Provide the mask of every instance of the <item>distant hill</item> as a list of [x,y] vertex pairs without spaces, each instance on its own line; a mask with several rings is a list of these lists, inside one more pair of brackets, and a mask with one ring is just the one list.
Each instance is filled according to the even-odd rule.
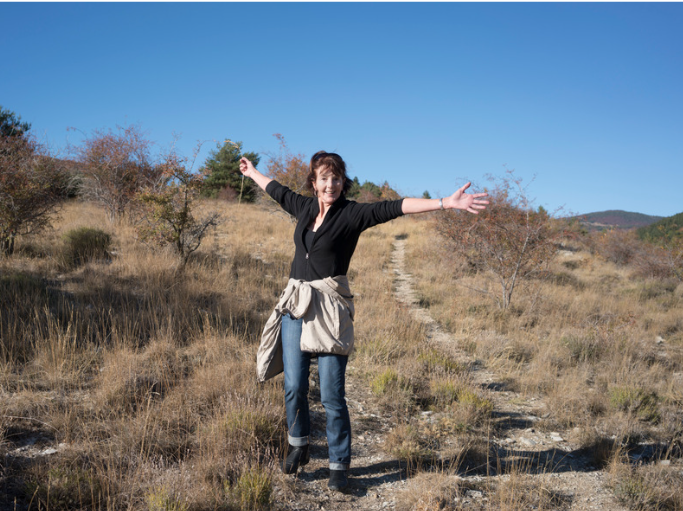
[[664,218],[650,225],[639,228],[637,232],[639,237],[644,240],[651,241],[665,241],[670,239],[683,237],[683,212],[672,216]]
[[590,230],[600,230],[613,228],[624,229],[638,228],[648,226],[663,219],[661,216],[655,216],[619,210],[609,210],[607,211],[590,213],[573,217],[579,220],[584,226]]

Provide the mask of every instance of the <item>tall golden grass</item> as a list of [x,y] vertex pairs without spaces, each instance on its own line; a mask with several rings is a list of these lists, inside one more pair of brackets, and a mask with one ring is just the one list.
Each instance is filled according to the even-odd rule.
[[[204,207],[220,210],[224,220],[182,270],[175,255],[140,244],[128,223],[109,224],[103,211],[88,203],[68,203],[53,230],[38,237],[22,239],[13,258],[0,260],[0,460],[0,486],[6,489],[0,506],[35,509],[264,509],[283,506],[274,501],[275,489],[288,487],[277,466],[286,436],[281,377],[260,386],[255,379],[255,355],[262,327],[288,278],[294,223],[270,206],[205,202]],[[386,437],[382,448],[409,469],[413,487],[398,507],[425,509],[435,503],[445,508],[470,491],[486,492],[489,509],[524,509],[514,496],[526,492],[528,504],[544,509],[564,506],[562,498],[525,475],[537,469],[505,468],[496,457],[492,391],[479,387],[472,376],[473,366],[454,355],[453,347],[430,344],[426,326],[413,318],[393,294],[392,244],[397,237],[407,238],[409,271],[414,275],[422,303],[454,337],[455,346],[495,372],[522,395],[543,397],[550,413],[538,424],[547,431],[564,431],[583,447],[606,446],[600,462],[620,481],[628,464],[618,455],[637,445],[670,446],[656,456],[674,460],[681,431],[681,364],[683,360],[683,288],[662,281],[635,279],[627,268],[615,266],[581,250],[557,258],[551,277],[531,283],[514,308],[501,312],[492,299],[475,290],[495,285],[484,275],[464,275],[436,234],[428,216],[398,219],[363,234],[348,273],[357,302],[356,349],[349,365],[349,378],[372,389],[376,407],[398,424]],[[101,229],[114,237],[110,257],[71,267],[63,263],[64,233],[83,226]],[[492,484],[426,485],[424,474],[436,471],[446,481],[457,475],[508,472],[507,482]],[[629,473],[629,478],[648,488],[647,499],[656,498],[657,473]],[[618,495],[633,495],[615,483]]]
[[[613,482],[614,493],[629,506],[640,509],[682,509],[681,501],[664,490],[674,480],[679,488],[683,480],[679,472],[664,465],[652,466],[662,460],[675,466],[680,455],[683,418],[683,389],[680,385],[683,365],[683,285],[676,280],[643,278],[637,266],[617,265],[588,250],[581,240],[565,240],[571,250],[560,251],[545,278],[526,283],[511,310],[501,310],[486,292],[496,292],[496,282],[491,275],[471,274],[449,255],[448,246],[431,236],[410,235],[408,239],[408,264],[414,275],[421,302],[429,306],[430,314],[451,332],[460,347],[496,373],[507,388],[545,403],[543,418],[534,425],[547,432],[562,431],[579,449],[592,454],[595,467],[605,466],[619,481],[619,474],[631,473],[634,460],[649,464],[629,477],[641,486],[627,485],[631,494],[624,491],[624,484]],[[516,509],[499,501],[499,509]]]
[[[280,383],[257,384],[254,374],[254,356],[262,323],[285,283],[289,256],[286,237],[292,223],[265,210],[217,203],[229,220],[209,238],[188,267],[181,271],[174,254],[152,250],[135,240],[134,230],[126,223],[108,224],[101,210],[87,203],[69,203],[52,231],[40,237],[24,239],[15,258],[0,261],[1,404],[0,413],[3,455],[26,446],[60,446],[57,453],[29,458],[11,455],[2,475],[8,498],[35,509],[71,509],[146,508],[180,509],[210,506],[243,508],[250,502],[260,506],[270,498],[272,464],[283,441],[284,427]],[[92,261],[73,269],[62,264],[63,234],[84,225],[111,233],[114,240],[109,260]]]

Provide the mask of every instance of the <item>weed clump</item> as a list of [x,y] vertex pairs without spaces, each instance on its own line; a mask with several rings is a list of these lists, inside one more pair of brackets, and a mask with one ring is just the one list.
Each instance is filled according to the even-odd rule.
[[394,369],[387,369],[376,376],[370,383],[370,387],[373,393],[378,396],[381,396],[389,392],[390,390],[398,388],[403,388],[406,386],[405,382],[398,374]]
[[64,243],[61,256],[62,262],[66,267],[72,268],[86,263],[92,260],[103,259],[108,257],[112,239],[111,235],[104,231],[99,229],[87,227],[82,227],[65,232],[63,236]]
[[433,456],[433,452],[429,448],[428,442],[424,437],[420,435],[418,428],[412,425],[405,424],[398,426],[391,431],[387,437],[385,447],[387,451],[398,458],[398,459],[407,463],[411,466],[421,463],[428,458]]
[[458,400],[460,389],[460,384],[449,379],[436,379],[430,381],[430,390],[433,407],[437,409],[442,409],[451,405]]
[[605,347],[598,340],[592,337],[588,337],[569,335],[561,338],[560,341],[568,351],[570,360],[574,365],[582,363],[595,363],[601,356]]
[[627,463],[616,460],[610,468],[610,485],[616,497],[623,503],[635,510],[678,510],[683,509],[683,494],[679,491],[683,484],[683,474],[668,463],[660,463],[653,465],[632,466]]
[[658,403],[659,399],[656,393],[639,388],[628,386],[618,386],[610,389],[609,392],[610,403],[612,407],[620,411],[635,415],[643,421],[655,423],[659,422],[661,416],[658,409]]
[[535,509],[539,510],[556,511],[569,509],[571,505],[571,497],[549,488],[541,482],[522,473],[513,472],[508,480],[500,482],[491,498],[496,509],[507,510]]
[[233,484],[226,480],[225,487],[225,492],[229,502],[236,506],[239,509],[247,511],[269,509],[271,506],[273,486],[272,476],[265,469],[258,467],[250,467],[241,473]]
[[418,361],[423,363],[425,368],[428,373],[447,373],[447,374],[464,372],[465,368],[461,364],[444,354],[431,347],[429,350],[422,352],[418,355]]
[[68,511],[74,509],[96,509],[106,498],[106,484],[90,470],[86,470],[78,466],[66,466],[52,467],[45,473],[37,474],[38,482],[29,482],[26,486],[26,496],[31,496],[36,502],[39,509],[51,509]]
[[278,441],[281,433],[278,423],[271,414],[267,414],[262,411],[243,409],[235,409],[228,412],[221,425],[221,433],[227,438],[232,440],[236,444],[247,450],[250,446],[257,447],[262,446],[275,445]]
[[169,491],[163,487],[153,488],[147,495],[146,499],[148,511],[187,511],[189,507],[188,503],[181,500],[179,496]]
[[487,398],[482,397],[474,391],[466,388],[461,390],[458,394],[457,398],[458,406],[467,410],[473,421],[479,423],[490,416],[493,410],[493,402]]

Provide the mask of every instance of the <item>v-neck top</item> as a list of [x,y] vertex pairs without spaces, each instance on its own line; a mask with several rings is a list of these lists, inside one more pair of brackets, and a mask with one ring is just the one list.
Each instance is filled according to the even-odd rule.
[[402,205],[403,199],[373,203],[359,203],[348,200],[343,196],[333,203],[326,215],[323,222],[312,235],[312,240],[304,243],[304,232],[319,213],[319,205],[316,198],[303,196],[294,192],[276,181],[271,181],[266,188],[266,192],[286,211],[298,219],[294,234],[295,252],[291,267],[290,278],[310,281],[347,274],[351,258],[354,252],[361,233],[365,230],[376,225],[387,222],[402,215]]

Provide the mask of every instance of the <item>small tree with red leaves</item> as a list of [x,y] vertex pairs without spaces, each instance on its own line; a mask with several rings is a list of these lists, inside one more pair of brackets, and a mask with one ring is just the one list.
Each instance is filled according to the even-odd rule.
[[470,266],[480,271],[490,271],[497,279],[500,291],[496,295],[497,302],[503,308],[509,307],[515,290],[521,281],[537,275],[542,275],[556,252],[560,233],[552,227],[551,218],[543,208],[532,210],[520,179],[515,177],[513,171],[508,171],[507,176],[498,180],[491,178],[495,186],[489,192],[490,206],[478,215],[472,215],[461,212],[447,211],[440,215],[437,224],[438,231],[449,243],[449,247],[466,260]]
[[306,188],[306,183],[309,170],[309,166],[304,155],[300,153],[295,155],[290,150],[283,135],[277,133],[272,136],[277,137],[280,147],[278,155],[269,155],[270,160],[267,166],[267,174],[281,184],[288,187],[293,191],[308,196],[313,196],[312,192]]
[[1,116],[0,129],[0,256],[8,256],[14,253],[16,236],[37,232],[49,225],[52,215],[66,194],[68,183],[68,175],[61,162],[49,156],[45,151],[27,132],[30,127],[27,123],[14,122],[23,129],[16,129],[10,126],[10,121],[15,120],[14,113],[0,109]]
[[85,139],[82,146],[76,149],[77,158],[83,166],[83,196],[103,205],[111,221],[121,218],[126,212],[138,192],[144,187],[154,186],[162,176],[163,171],[162,166],[156,165],[151,155],[151,143],[144,135],[138,126],[118,127],[116,131],[108,131],[96,130],[91,137]]

